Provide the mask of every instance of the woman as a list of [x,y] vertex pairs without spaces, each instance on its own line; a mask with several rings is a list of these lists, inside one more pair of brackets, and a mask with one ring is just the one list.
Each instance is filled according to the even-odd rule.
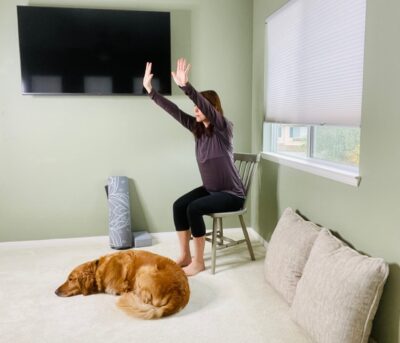
[[[159,94],[152,87],[151,82],[153,75],[151,73],[152,63],[147,63],[143,81],[143,85],[153,101],[162,108],[194,134],[196,146],[196,156],[202,180],[203,185],[193,190],[176,200],[173,206],[174,223],[177,231],[180,245],[180,256],[176,262],[180,265],[188,276],[195,275],[205,269],[204,261],[205,227],[202,216],[211,213],[233,211],[241,209],[244,203],[245,197],[244,188],[233,160],[232,131],[232,124],[224,117],[219,97],[216,92],[212,91],[197,92],[188,81],[190,66],[185,59],[178,59],[177,64],[177,71],[171,73],[175,82],[195,104],[194,111],[195,117],[180,110],[176,105]],[[192,259],[189,243],[192,234],[194,245],[194,255]]]

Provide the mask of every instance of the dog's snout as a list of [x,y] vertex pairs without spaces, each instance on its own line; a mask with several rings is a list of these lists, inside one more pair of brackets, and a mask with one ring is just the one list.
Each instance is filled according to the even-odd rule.
[[61,291],[60,288],[57,288],[54,293],[58,296],[60,297],[64,297],[64,295]]

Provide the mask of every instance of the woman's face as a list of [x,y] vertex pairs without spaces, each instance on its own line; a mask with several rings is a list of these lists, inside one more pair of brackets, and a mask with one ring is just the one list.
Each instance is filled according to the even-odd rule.
[[195,117],[197,122],[203,122],[208,121],[206,117],[197,106],[194,107]]

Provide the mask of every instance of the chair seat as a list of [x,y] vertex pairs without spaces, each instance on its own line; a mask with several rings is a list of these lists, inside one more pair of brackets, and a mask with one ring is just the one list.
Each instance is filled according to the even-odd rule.
[[244,214],[247,212],[247,208],[245,208],[243,209],[237,211],[227,212],[214,213],[208,214],[207,215],[213,218],[220,218],[232,216],[236,216]]

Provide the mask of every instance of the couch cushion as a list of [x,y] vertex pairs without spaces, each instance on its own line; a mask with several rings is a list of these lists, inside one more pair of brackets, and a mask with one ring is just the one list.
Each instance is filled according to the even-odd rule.
[[301,279],[298,284],[296,292],[291,309],[291,316],[298,324],[308,331],[312,338],[318,342],[331,343],[351,343],[355,342],[366,343],[370,334],[372,323],[388,273],[388,265],[380,258],[372,258],[361,254],[347,246],[341,241],[335,237],[326,229],[322,229],[317,238],[312,249]]
[[318,234],[320,228],[313,223],[305,220],[294,212],[291,208],[287,208],[283,213],[273,233],[267,248],[265,263],[265,276],[267,280],[284,298],[291,305],[294,296],[297,284],[301,276],[313,244]]

